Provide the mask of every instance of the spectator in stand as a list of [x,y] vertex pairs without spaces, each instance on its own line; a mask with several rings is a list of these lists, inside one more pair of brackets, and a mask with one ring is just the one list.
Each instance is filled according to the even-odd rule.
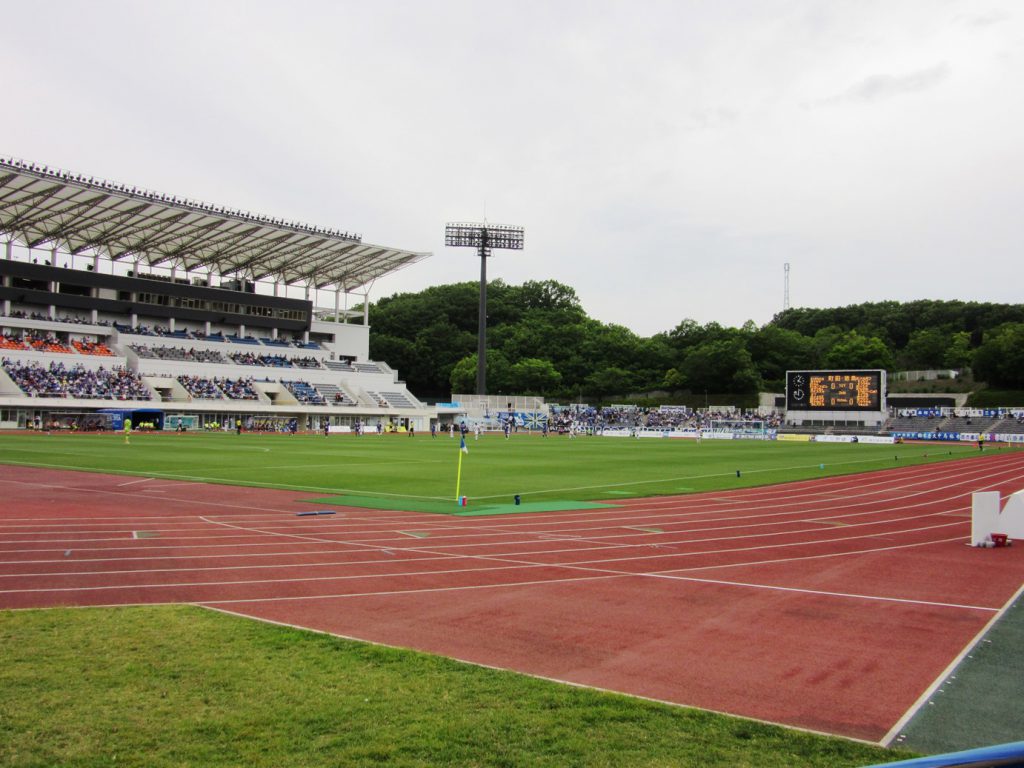
[[93,370],[86,369],[81,363],[68,367],[62,362],[53,362],[45,367],[34,361],[28,364],[4,359],[2,364],[4,369],[23,392],[34,397],[70,397],[92,399],[149,400],[151,395],[148,389],[137,374],[120,367],[108,370],[103,367]]

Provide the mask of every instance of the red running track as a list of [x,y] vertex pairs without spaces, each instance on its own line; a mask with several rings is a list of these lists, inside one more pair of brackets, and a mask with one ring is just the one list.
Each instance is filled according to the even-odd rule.
[[998,490],[1004,495],[1024,488],[1024,452],[1001,452],[961,461],[736,491],[608,502],[616,508],[475,518],[338,507],[334,516],[297,517],[295,512],[316,509],[291,492],[0,466],[0,608],[142,604],[183,602],[590,686],[878,742],[1011,599],[1024,580],[1024,547],[982,550],[968,547],[971,491]]

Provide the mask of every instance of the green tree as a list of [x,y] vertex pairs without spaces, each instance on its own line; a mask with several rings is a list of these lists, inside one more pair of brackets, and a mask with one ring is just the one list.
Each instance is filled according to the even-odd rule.
[[561,382],[562,376],[550,361],[533,358],[524,358],[511,365],[509,369],[508,384],[510,391],[523,394],[543,395],[554,390]]
[[831,325],[822,328],[815,332],[813,336],[812,344],[814,352],[814,367],[818,368],[828,366],[825,362],[826,357],[837,343],[842,340],[845,334],[844,330],[837,325]]
[[[470,394],[476,392],[477,362],[478,358],[476,352],[459,360],[452,368],[449,379],[452,393]],[[509,391],[509,371],[510,367],[508,361],[500,351],[494,350],[488,350],[486,367],[487,387],[489,393]]]
[[619,367],[609,366],[600,369],[587,376],[583,386],[586,392],[602,400],[606,395],[627,394],[633,390],[634,378],[631,372]]
[[570,287],[553,280],[543,281],[526,281],[519,290],[519,298],[526,310],[535,309],[553,310],[583,314],[579,300],[574,289]]
[[666,371],[662,382],[662,386],[669,391],[680,391],[686,389],[688,383],[684,374],[675,368],[671,368]]
[[982,343],[975,351],[972,367],[976,378],[986,381],[992,386],[1007,388],[1024,388],[1024,323],[1007,323],[986,334]]
[[909,369],[924,369],[939,368],[943,366],[945,357],[950,345],[950,334],[937,328],[922,328],[911,333],[901,355],[901,362]]
[[970,334],[965,331],[952,334],[948,347],[943,357],[943,363],[944,367],[957,370],[969,367],[972,361],[973,353],[970,347]]
[[891,369],[893,365],[893,358],[887,346],[879,338],[863,336],[856,331],[851,331],[843,335],[826,354],[823,361],[825,366],[829,368],[868,369]]
[[783,386],[785,371],[814,368],[817,357],[814,340],[795,331],[769,324],[753,333],[747,343],[747,347],[762,379],[777,388]]
[[681,370],[691,390],[695,392],[705,391],[711,393],[734,393],[739,394],[756,392],[760,385],[761,380],[750,354],[739,338],[706,342],[692,349],[686,356]]

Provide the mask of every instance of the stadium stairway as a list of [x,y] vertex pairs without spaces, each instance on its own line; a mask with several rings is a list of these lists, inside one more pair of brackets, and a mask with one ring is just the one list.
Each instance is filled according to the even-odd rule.
[[[355,405],[354,399],[341,387],[332,383],[317,383],[316,388],[323,396],[328,405],[342,405],[351,406]],[[342,398],[340,401],[336,400],[336,396],[340,394]]]

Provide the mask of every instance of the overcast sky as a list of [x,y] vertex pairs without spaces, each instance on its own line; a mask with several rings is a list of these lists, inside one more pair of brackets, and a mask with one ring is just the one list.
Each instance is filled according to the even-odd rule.
[[479,279],[479,261],[471,250],[444,248],[445,222],[486,220],[526,227],[525,251],[495,253],[488,275],[512,283],[553,278],[575,287],[588,314],[650,336],[689,318],[732,325],[767,322],[783,306],[784,264],[789,262],[792,306],[836,306],[867,301],[926,298],[1021,302],[1024,282],[1024,4],[981,0],[734,0],[481,2],[411,1],[84,2],[0,2],[5,31],[0,60],[3,89],[0,154],[241,209],[361,233],[366,242],[433,253],[433,257],[374,284],[371,299],[441,283]]

